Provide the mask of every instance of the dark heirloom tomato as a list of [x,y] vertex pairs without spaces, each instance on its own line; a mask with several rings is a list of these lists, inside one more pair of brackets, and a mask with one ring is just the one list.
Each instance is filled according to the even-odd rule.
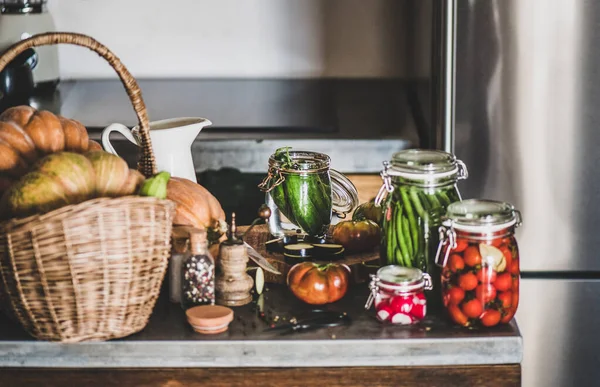
[[370,251],[380,244],[380,227],[374,222],[370,220],[361,220],[359,221],[342,221],[335,226],[333,232],[333,241],[342,245],[347,253]]
[[305,262],[294,265],[289,271],[287,277],[287,283],[293,294],[301,300],[307,303],[317,305],[325,304],[334,302],[342,298],[345,294],[348,287],[350,270],[348,266],[341,264],[318,264],[311,262]]

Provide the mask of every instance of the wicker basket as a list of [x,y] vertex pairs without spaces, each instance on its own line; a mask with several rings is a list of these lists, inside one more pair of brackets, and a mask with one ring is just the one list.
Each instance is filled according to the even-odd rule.
[[[142,330],[147,323],[158,296],[168,263],[173,216],[175,204],[170,201],[144,197],[129,196],[118,198],[102,198],[64,207],[46,214],[22,219],[14,219],[0,224],[0,290],[2,309],[18,321],[28,333],[39,339],[66,342],[109,339],[123,337]],[[33,36],[12,46],[0,58],[0,71],[13,59],[27,48],[50,44],[65,43],[88,47],[107,60],[119,75],[130,98],[139,121],[142,156],[137,166],[146,177],[155,174],[156,168],[149,133],[149,122],[138,84],[116,56],[105,47],[88,36],[68,33],[48,33]]]

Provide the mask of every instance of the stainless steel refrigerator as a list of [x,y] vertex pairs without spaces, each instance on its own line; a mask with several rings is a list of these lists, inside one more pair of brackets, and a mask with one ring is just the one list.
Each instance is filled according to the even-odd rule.
[[600,386],[600,0],[444,0],[434,3],[434,80],[434,146],[453,151],[469,166],[470,177],[460,187],[463,197],[491,198],[511,202],[522,211],[524,224],[517,234],[520,246],[522,275],[521,300],[517,317],[524,339],[523,386]]

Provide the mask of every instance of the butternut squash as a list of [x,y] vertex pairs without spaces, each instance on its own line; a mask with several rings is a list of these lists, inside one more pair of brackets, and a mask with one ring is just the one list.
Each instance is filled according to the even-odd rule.
[[136,193],[144,179],[140,172],[128,168],[126,162],[117,156],[103,151],[96,151],[83,154],[68,152],[59,152],[48,155],[35,164],[32,170],[25,175],[4,192],[0,201],[0,218],[22,217],[38,213],[44,213],[66,205],[79,203],[95,197],[111,196],[110,197],[131,195]]

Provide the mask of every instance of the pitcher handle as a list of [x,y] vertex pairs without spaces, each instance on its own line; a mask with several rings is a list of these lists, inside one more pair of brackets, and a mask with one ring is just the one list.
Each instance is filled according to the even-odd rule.
[[102,132],[101,142],[104,149],[108,152],[116,155],[117,153],[116,151],[110,142],[110,133],[114,131],[121,133],[125,138],[134,144],[139,146],[139,144],[129,128],[122,124],[118,123],[113,123],[105,128]]
[[359,202],[357,189],[354,185],[346,176],[334,169],[330,169],[331,182],[332,186],[332,207],[333,211],[337,216],[339,218],[344,219],[346,215],[354,210],[358,206]]

